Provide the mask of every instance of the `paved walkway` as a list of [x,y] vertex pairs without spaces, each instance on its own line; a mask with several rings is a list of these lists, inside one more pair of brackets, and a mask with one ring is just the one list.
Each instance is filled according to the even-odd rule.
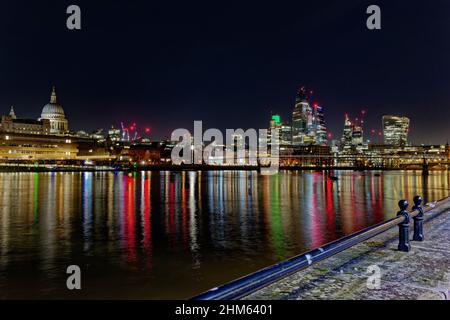
[[[319,299],[334,300],[418,300],[450,300],[450,200],[427,212],[424,227],[425,242],[411,242],[412,250],[408,253],[397,252],[398,236],[398,229],[396,228],[377,236],[354,247],[316,264],[307,269],[294,274],[278,282],[256,292],[245,299],[315,300]],[[375,274],[378,270],[380,275],[378,282]]]

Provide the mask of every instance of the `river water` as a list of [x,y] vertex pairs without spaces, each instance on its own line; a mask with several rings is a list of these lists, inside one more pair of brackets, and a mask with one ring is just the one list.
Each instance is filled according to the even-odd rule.
[[[231,172],[146,172],[124,173],[103,172],[61,173],[0,173],[0,298],[14,298],[67,299],[76,298],[99,299],[103,298],[154,299],[186,298],[205,290],[306,251],[394,216],[397,210],[397,201],[402,198],[411,199],[417,194],[423,195],[426,201],[438,200],[449,194],[450,176],[448,172],[432,172],[425,178],[420,172],[407,171],[366,172],[338,171],[333,173],[340,179],[334,182],[321,172],[286,171],[274,176],[262,176],[255,172]],[[78,265],[81,270],[81,290],[68,290],[66,285],[68,265]]]

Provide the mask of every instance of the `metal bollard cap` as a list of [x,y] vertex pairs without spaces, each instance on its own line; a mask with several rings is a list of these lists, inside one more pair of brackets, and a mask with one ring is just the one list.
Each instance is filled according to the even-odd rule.
[[407,200],[400,200],[398,204],[399,207],[401,211],[405,211],[408,208],[409,204]]
[[422,204],[423,200],[421,196],[415,196],[413,201],[414,201],[415,206],[420,206]]

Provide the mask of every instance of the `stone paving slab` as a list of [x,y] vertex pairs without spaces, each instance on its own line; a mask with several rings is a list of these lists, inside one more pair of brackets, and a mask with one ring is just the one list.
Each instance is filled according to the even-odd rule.
[[[425,242],[411,242],[412,249],[409,253],[405,253],[397,251],[398,237],[397,227],[314,265],[307,269],[298,272],[250,295],[245,299],[258,300],[264,299],[291,300],[427,300],[441,300],[450,299],[450,200],[427,212],[424,227]],[[373,273],[368,272],[368,268],[376,266],[381,274],[378,288],[374,288]]]

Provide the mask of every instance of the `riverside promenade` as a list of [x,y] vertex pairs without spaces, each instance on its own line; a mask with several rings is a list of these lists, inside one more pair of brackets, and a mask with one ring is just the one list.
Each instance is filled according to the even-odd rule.
[[[397,250],[399,232],[397,228],[392,229],[328,258],[259,290],[244,298],[256,300],[266,299],[273,300],[444,300],[450,300],[450,200],[448,199],[425,213],[424,228],[425,241],[421,242],[411,241],[411,252],[401,252]],[[381,275],[376,281],[376,270]]]

